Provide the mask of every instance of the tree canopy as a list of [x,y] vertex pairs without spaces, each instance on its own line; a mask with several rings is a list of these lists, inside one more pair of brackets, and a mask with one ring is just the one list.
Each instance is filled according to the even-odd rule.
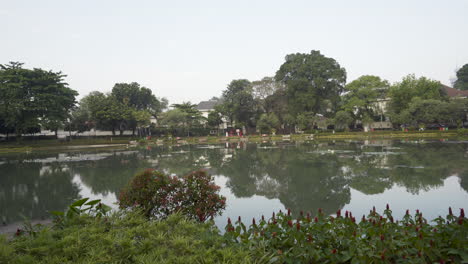
[[23,68],[23,63],[12,62],[8,65],[0,65],[0,125],[4,127],[2,130],[13,131],[19,136],[24,133],[37,132],[42,128],[48,129],[56,131],[61,127],[70,115],[70,110],[76,105],[75,97],[79,94],[74,90],[72,90],[64,80],[65,75],[60,72],[47,71],[39,68],[29,69]]
[[390,87],[389,91],[389,95],[391,99],[389,105],[389,114],[393,121],[397,121],[398,123],[401,118],[400,114],[406,109],[408,109],[409,105],[413,99],[417,97],[424,100],[432,99],[437,100],[447,100],[446,94],[444,91],[440,82],[429,79],[425,77],[416,78],[415,75],[409,75],[404,77],[402,81],[395,84]]
[[299,53],[286,55],[285,61],[275,75],[275,79],[282,82],[286,85],[287,93],[290,109],[294,116],[305,112],[318,113],[326,115],[334,113],[338,106],[340,99],[340,94],[344,91],[344,87],[346,80],[346,71],[332,58],[325,57],[318,51],[312,50],[309,54]]
[[454,88],[461,90],[468,90],[468,63],[458,70],[456,74],[457,78],[456,82],[455,80]]
[[224,90],[222,95],[223,103],[218,106],[219,111],[232,123],[236,121],[236,125],[241,126],[253,126],[254,122],[253,118],[255,113],[255,102],[254,98],[252,94],[252,86],[251,82],[245,79],[241,79],[237,80],[233,80],[228,86],[226,90]]
[[[345,86],[346,93],[343,97],[343,104],[342,109],[350,113],[355,120],[361,120],[372,118],[379,114],[383,114],[383,110],[379,108],[377,103],[378,99],[385,99],[387,91],[390,85],[389,85],[388,81],[384,80],[377,76],[368,75],[364,75],[353,81]],[[345,117],[342,113],[340,117]]]

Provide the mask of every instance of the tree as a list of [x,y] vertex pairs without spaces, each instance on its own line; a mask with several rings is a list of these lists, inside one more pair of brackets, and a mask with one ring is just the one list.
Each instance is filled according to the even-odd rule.
[[280,67],[275,76],[276,81],[285,82],[290,109],[294,116],[304,112],[318,113],[326,115],[336,111],[340,99],[340,95],[343,91],[346,80],[346,71],[334,59],[326,57],[318,51],[312,50],[310,54],[297,53],[287,55],[284,62]]
[[[111,94],[119,104],[123,106],[131,109],[131,111],[146,111],[151,115],[156,116],[160,114],[167,106],[167,101],[165,98],[159,99],[154,95],[152,94],[152,90],[143,86],[135,82],[130,83],[116,83],[113,88]],[[134,117],[134,115],[128,115],[130,119],[126,120],[127,126],[132,129],[134,135],[136,127],[138,126],[137,121]]]
[[96,119],[99,126],[105,129],[111,129],[114,136],[116,128],[120,131],[120,135],[122,135],[124,130],[128,128],[127,120],[132,119],[132,109],[127,106],[120,103],[113,95],[108,95],[103,98],[100,105],[98,105],[93,114]]
[[273,113],[266,114],[266,113],[261,115],[259,120],[257,123],[257,127],[260,131],[262,133],[270,133],[278,128],[280,124],[278,117]]
[[468,90],[468,63],[461,68],[457,71],[456,76],[457,74],[457,79],[454,84],[454,88],[461,90]]
[[[347,93],[344,97],[342,109],[350,113],[355,120],[362,120],[365,118],[372,118],[379,114],[383,114],[381,110],[377,106],[377,100],[380,98],[385,98],[389,85],[388,81],[384,80],[377,76],[368,75],[364,75],[346,85],[345,89]],[[340,117],[345,117],[342,113]]]
[[187,114],[182,111],[181,110],[176,108],[165,112],[161,115],[161,124],[167,126],[171,128],[183,127],[186,121],[186,116]]
[[343,129],[346,131],[350,130],[349,129],[349,127],[353,122],[354,120],[350,113],[346,111],[338,111],[336,114],[334,119],[333,119],[335,127],[338,129]]
[[40,131],[41,127],[50,129],[56,131],[62,126],[64,121],[69,117],[69,113],[76,103],[75,99],[77,92],[69,88],[67,83],[63,80],[66,76],[59,72],[47,71],[37,68],[31,70],[22,68],[23,63],[12,62],[7,65],[0,65],[0,119],[3,120],[3,126],[8,130],[14,130],[18,136],[31,131]]
[[243,79],[234,80],[228,85],[227,89],[223,91],[223,102],[218,108],[221,113],[228,118],[232,126],[235,121],[237,126],[249,126],[251,127],[255,124],[253,119],[255,112],[255,102],[252,93],[252,86],[249,80]]
[[417,97],[424,100],[432,99],[439,100],[447,100],[447,97],[444,91],[440,82],[428,79],[424,77],[416,78],[415,75],[409,75],[404,77],[402,81],[391,86],[389,90],[390,101],[389,104],[389,114],[393,122],[400,123],[396,120],[401,120],[400,116],[404,110],[408,108],[413,98]]
[[266,113],[274,113],[279,120],[281,128],[284,129],[283,132],[290,132],[294,125],[296,120],[289,110],[288,100],[286,94],[286,89],[278,89],[275,93],[267,97],[264,101],[263,106],[264,104],[264,109]]
[[222,116],[220,112],[216,110],[212,111],[208,114],[207,121],[208,126],[215,128],[219,128],[219,127],[223,122]]
[[412,122],[416,124],[420,127],[424,127],[427,123],[444,123],[448,122],[450,118],[449,107],[449,103],[442,101],[433,99],[429,99],[425,100],[415,97],[411,102],[407,110]]
[[196,107],[197,105],[190,102],[184,102],[181,104],[173,104],[172,106],[176,109],[177,109],[183,113],[184,113],[184,119],[183,123],[184,127],[188,127],[189,128],[195,126],[199,126],[204,119],[204,118],[201,113]]
[[274,77],[265,77],[261,79],[262,80],[252,82],[252,89],[253,89],[252,93],[255,99],[265,100],[267,97],[273,95],[277,90],[284,89],[284,84],[280,82],[277,82]]

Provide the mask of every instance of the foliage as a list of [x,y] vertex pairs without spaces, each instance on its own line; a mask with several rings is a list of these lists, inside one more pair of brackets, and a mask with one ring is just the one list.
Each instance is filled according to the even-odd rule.
[[428,79],[424,77],[416,78],[415,75],[409,75],[404,77],[402,81],[391,86],[389,90],[389,95],[391,99],[389,103],[389,110],[392,121],[395,121],[399,119],[399,115],[407,109],[413,98],[417,97],[424,100],[432,99],[437,100],[446,100],[446,95],[442,88],[440,82]]
[[252,86],[251,82],[245,79],[240,79],[238,80],[234,80],[228,85],[227,89],[223,91],[223,104],[218,105],[217,109],[231,122],[231,127],[235,121],[237,126],[254,126],[253,118],[256,110],[255,108],[256,106],[254,98],[252,94]]
[[297,115],[296,121],[297,125],[300,130],[305,130],[313,128],[314,122],[316,121],[316,117],[313,113],[309,112],[305,112]]
[[274,77],[264,77],[264,78],[258,81],[256,81],[252,82],[253,94],[254,98],[257,99],[264,100],[268,97],[272,95],[277,91],[280,90],[284,90],[284,83],[278,82],[276,81]]
[[68,208],[67,212],[55,211],[51,211],[51,214],[55,217],[54,222],[56,227],[62,228],[68,225],[78,217],[84,214],[92,216],[99,218],[106,216],[111,210],[109,206],[102,203],[100,199],[93,200],[89,201],[89,198],[83,198],[72,203]]
[[182,122],[184,127],[188,127],[199,126],[205,119],[201,114],[201,112],[197,109],[196,108],[197,104],[192,104],[189,102],[184,102],[181,104],[175,104],[171,105],[173,106],[175,110],[179,110],[183,115],[183,120]]
[[135,82],[130,83],[119,83],[115,84],[110,94],[106,94],[96,91],[90,93],[81,100],[78,107],[72,112],[72,118],[71,123],[72,129],[81,132],[94,128],[110,130],[115,134],[115,130],[119,130],[121,135],[125,129],[132,129],[134,133],[135,130],[149,125],[152,116],[159,116],[162,110],[167,107],[167,99],[163,98],[158,98],[152,94],[151,89],[141,86]]
[[239,243],[253,252],[254,256],[263,256],[270,253],[272,257],[270,263],[401,263],[422,263],[445,262],[456,263],[468,261],[468,251],[466,247],[468,240],[468,221],[462,209],[459,217],[454,216],[451,210],[445,219],[441,217],[434,220],[434,225],[429,224],[418,210],[414,216],[410,215],[408,211],[401,221],[394,221],[391,211],[388,206],[383,215],[379,215],[374,209],[358,223],[352,213],[346,211],[343,217],[339,210],[335,216],[328,216],[319,209],[318,215],[313,218],[308,214],[300,213],[296,220],[289,211],[285,213],[280,212],[268,220],[262,219],[256,223],[255,218],[250,226],[246,226],[240,219],[234,224],[228,219],[225,236],[228,240],[234,243]]
[[269,113],[271,114],[263,114],[261,115],[259,120],[257,123],[257,127],[260,131],[262,133],[270,133],[274,130],[276,130],[280,124],[280,122],[278,118],[274,113]]
[[461,90],[468,90],[468,63],[464,65],[456,72],[457,79],[454,84],[454,88]]
[[203,222],[220,214],[225,207],[225,197],[218,194],[220,188],[213,183],[213,178],[204,171],[194,171],[183,177],[171,176],[149,169],[136,175],[132,178],[127,186],[123,189],[119,195],[119,204],[121,208],[141,208],[147,217],[152,218],[165,218],[174,213],[180,212],[189,218]]
[[349,127],[352,123],[354,121],[353,118],[349,112],[343,111],[338,111],[335,116],[335,117],[333,121],[337,129],[343,129],[347,131],[349,130]]
[[140,212],[117,212],[108,217],[97,218],[87,215],[78,216],[73,224],[61,229],[54,229],[46,228],[38,232],[34,237],[22,235],[10,241],[0,236],[0,263],[42,263],[46,264],[79,263],[162,263],[252,263],[249,253],[234,245],[226,245],[221,235],[208,223],[203,224],[188,220],[179,214],[172,215],[163,221],[148,221]]
[[342,109],[352,114],[355,120],[363,120],[366,116],[373,117],[379,114],[383,114],[383,110],[378,108],[377,99],[385,99],[386,92],[389,87],[388,81],[384,80],[377,76],[368,75],[364,75],[346,85],[345,89],[348,93],[344,96]]
[[220,112],[216,110],[215,110],[213,111],[212,111],[208,114],[207,121],[208,126],[215,128],[218,128],[223,122],[222,116]]
[[263,107],[266,113],[274,113],[278,118],[281,125],[286,128],[290,130],[294,125],[296,121],[294,117],[290,112],[288,102],[286,90],[283,88],[275,91],[275,93],[267,97],[263,102]]
[[299,53],[287,55],[284,62],[280,67],[275,76],[275,80],[285,83],[286,87],[289,107],[295,117],[300,113],[305,112],[311,112],[314,114],[327,114],[336,110],[346,81],[346,71],[334,59],[326,57],[318,51],[312,50],[310,54],[305,54]]
[[28,69],[22,68],[23,63],[12,62],[7,65],[0,65],[0,119],[5,130],[9,131],[13,130],[19,136],[32,130],[38,131],[42,127],[55,131],[62,127],[69,115],[69,111],[75,104],[75,98],[77,92],[69,88],[63,79],[67,76],[59,72],[47,71],[38,68],[32,69]]

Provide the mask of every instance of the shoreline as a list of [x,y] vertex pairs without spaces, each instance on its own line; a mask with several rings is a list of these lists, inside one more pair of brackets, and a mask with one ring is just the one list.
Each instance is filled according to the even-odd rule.
[[313,134],[265,135],[252,135],[240,137],[236,136],[227,137],[223,136],[203,136],[175,138],[154,137],[148,140],[143,138],[138,139],[126,137],[117,137],[97,139],[76,139],[69,142],[62,142],[55,140],[36,140],[32,142],[27,141],[19,142],[4,142],[0,143],[0,154],[23,153],[29,153],[33,151],[47,151],[54,150],[73,151],[85,149],[98,149],[122,147],[132,147],[140,145],[169,145],[192,144],[212,144],[246,142],[271,142],[294,141],[333,140],[351,140],[388,139],[445,139],[468,140],[468,135],[459,133],[455,130],[450,131],[413,131],[409,132],[395,131],[353,132],[339,132],[335,133],[329,132],[324,132]]

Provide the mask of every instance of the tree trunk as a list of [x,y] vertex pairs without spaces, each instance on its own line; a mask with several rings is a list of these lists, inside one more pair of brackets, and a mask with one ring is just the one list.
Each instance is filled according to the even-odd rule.
[[113,136],[115,136],[115,128],[113,126],[112,131]]

